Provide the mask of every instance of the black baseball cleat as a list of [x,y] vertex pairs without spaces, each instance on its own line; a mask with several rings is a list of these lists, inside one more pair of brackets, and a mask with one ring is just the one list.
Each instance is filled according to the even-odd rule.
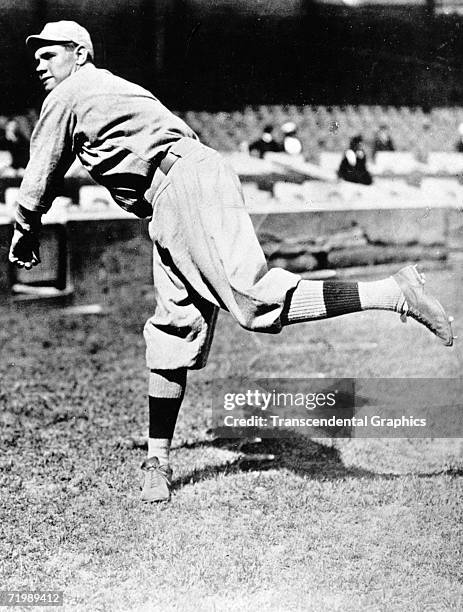
[[415,266],[411,265],[403,268],[392,276],[397,283],[404,294],[404,300],[399,310],[402,322],[406,322],[407,317],[409,316],[425,326],[441,340],[445,346],[452,346],[454,338],[451,325],[454,317],[449,317],[438,300],[432,296],[426,294],[424,289],[425,279],[424,274],[420,273]]
[[157,457],[151,457],[142,462],[141,468],[144,472],[144,481],[141,493],[141,501],[148,502],[165,502],[170,501],[171,495],[170,491],[172,482],[172,471],[170,467],[166,465],[160,466],[159,461]]

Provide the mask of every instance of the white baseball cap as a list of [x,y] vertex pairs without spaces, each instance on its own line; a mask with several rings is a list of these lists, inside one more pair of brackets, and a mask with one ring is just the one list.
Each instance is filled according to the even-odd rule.
[[281,129],[283,133],[288,134],[295,132],[297,129],[297,127],[295,123],[290,121],[285,123],[281,126]]
[[77,23],[73,21],[59,21],[57,22],[51,22],[46,24],[40,34],[29,36],[26,40],[26,45],[31,48],[37,49],[47,43],[74,43],[82,46],[88,50],[93,60],[94,54],[94,50],[90,35],[88,31]]

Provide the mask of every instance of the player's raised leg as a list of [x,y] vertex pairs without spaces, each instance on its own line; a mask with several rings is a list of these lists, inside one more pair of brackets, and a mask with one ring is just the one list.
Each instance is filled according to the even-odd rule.
[[241,187],[236,176],[220,156],[197,143],[181,141],[173,147],[183,158],[174,166],[172,183],[162,193],[156,205],[153,220],[153,230],[160,243],[168,252],[177,275],[189,281],[182,285],[190,287],[207,302],[229,311],[241,326],[252,331],[277,333],[286,325],[331,317],[374,309],[395,311],[404,317],[409,316],[425,326],[447,346],[454,344],[450,320],[438,301],[424,291],[423,278],[412,265],[385,279],[371,282],[322,281],[308,280],[281,268],[267,269],[266,261],[244,203]]
[[407,266],[392,276],[382,280],[366,282],[326,281],[301,280],[295,289],[288,294],[288,300],[282,315],[283,325],[338,316],[340,315],[374,309],[398,312],[404,321],[409,316],[425,326],[447,346],[452,346],[454,337],[451,326],[452,318],[447,316],[444,309],[437,299],[424,292],[424,275],[418,272],[416,266]]

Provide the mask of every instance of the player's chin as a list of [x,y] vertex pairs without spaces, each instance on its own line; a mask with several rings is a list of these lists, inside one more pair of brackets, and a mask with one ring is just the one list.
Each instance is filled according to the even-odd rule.
[[44,90],[48,92],[52,90],[56,85],[54,79],[50,78],[43,81],[42,82],[42,86]]

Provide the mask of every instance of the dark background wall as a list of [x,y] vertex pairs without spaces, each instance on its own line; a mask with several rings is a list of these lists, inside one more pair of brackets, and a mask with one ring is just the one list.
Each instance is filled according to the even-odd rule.
[[180,109],[229,109],[251,104],[289,103],[298,104],[357,104],[436,105],[463,104],[463,55],[462,18],[455,16],[432,16],[424,3],[407,7],[387,7],[353,8],[323,5],[307,0],[105,0],[0,0],[0,71],[2,82],[0,113],[17,113],[39,105],[42,95],[33,75],[34,67],[24,48],[24,38],[31,33],[38,32],[47,20],[75,19],[88,27],[94,39],[98,64],[148,87],[171,106]]

